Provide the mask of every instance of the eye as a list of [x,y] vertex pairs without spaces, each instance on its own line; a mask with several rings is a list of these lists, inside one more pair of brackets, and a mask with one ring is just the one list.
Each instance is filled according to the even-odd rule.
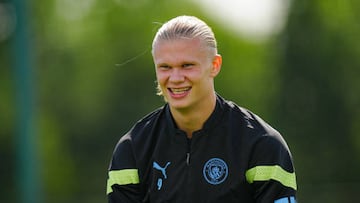
[[187,68],[193,66],[195,64],[190,63],[186,63],[182,65],[183,68]]
[[168,65],[159,65],[158,68],[163,69],[169,69],[172,68]]

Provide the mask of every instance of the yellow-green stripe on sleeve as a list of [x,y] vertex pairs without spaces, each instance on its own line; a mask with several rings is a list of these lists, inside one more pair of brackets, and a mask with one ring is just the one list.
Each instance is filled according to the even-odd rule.
[[248,183],[252,183],[255,181],[265,181],[274,180],[279,182],[284,186],[293,188],[295,190],[297,189],[295,172],[291,173],[288,172],[281,167],[277,165],[273,165],[275,166],[257,166],[247,170],[245,175],[248,182]]
[[107,183],[107,194],[113,192],[111,186],[115,184],[121,185],[134,184],[138,184],[139,182],[138,170],[136,169],[125,169],[121,170],[117,170],[109,171],[108,177],[109,176]]

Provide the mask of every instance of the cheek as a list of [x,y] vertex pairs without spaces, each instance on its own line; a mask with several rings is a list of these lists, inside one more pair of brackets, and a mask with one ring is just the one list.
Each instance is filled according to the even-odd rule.
[[165,73],[160,72],[156,72],[156,77],[159,84],[163,84],[166,80],[167,76]]
[[192,73],[190,77],[195,81],[203,82],[204,81],[208,79],[209,77],[210,79],[210,72],[206,70],[197,70],[197,71]]

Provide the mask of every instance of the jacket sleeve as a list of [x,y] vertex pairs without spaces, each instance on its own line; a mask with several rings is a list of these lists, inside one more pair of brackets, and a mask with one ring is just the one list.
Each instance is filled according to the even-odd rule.
[[254,198],[257,203],[296,203],[296,192],[297,188],[296,181],[296,177],[291,154],[285,142],[280,134],[272,135],[267,134],[261,137],[255,145],[253,149],[249,167],[245,174],[247,181],[253,189]]
[[138,170],[136,166],[136,162],[133,153],[131,143],[131,139],[125,135],[119,142],[116,146],[113,154],[108,173],[107,188],[107,195],[109,203],[134,203],[141,202],[140,183],[139,179]]

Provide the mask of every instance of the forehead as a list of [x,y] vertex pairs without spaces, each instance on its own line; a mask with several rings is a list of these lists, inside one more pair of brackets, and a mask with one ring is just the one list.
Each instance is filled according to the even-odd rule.
[[181,39],[164,40],[160,40],[155,43],[153,49],[153,58],[156,63],[167,63],[172,61],[183,60],[202,60],[202,58],[208,58],[209,52],[205,45],[201,41],[199,38],[187,39],[189,38],[179,38]]

